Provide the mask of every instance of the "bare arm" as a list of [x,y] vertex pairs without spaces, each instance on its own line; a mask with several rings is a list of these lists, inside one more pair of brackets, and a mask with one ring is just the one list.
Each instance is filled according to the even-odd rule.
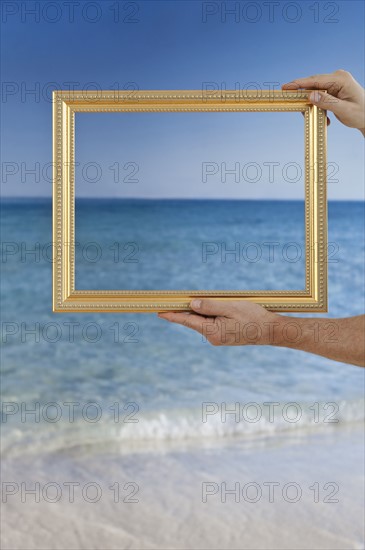
[[213,345],[217,346],[226,345],[268,345],[296,349],[326,357],[333,360],[365,367],[365,315],[355,317],[338,319],[320,318],[307,318],[291,317],[270,312],[258,305],[251,302],[205,299],[196,299],[191,302],[192,313],[180,312],[172,312],[160,313],[159,317],[174,323],[180,324],[197,331]]
[[[353,364],[359,366],[365,366],[365,315],[356,316],[356,317],[333,319],[314,319],[281,317],[280,324],[284,330],[279,329],[276,340],[274,345],[296,349],[323,356],[336,361]],[[292,318],[296,323],[292,326],[288,326]],[[285,330],[285,323],[287,327]]]

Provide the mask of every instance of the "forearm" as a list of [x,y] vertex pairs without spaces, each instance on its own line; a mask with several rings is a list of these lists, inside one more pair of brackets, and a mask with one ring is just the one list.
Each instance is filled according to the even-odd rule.
[[364,336],[365,322],[365,315],[344,319],[290,317],[272,312],[251,301],[222,301],[211,298],[199,298],[191,300],[189,313],[183,312],[161,312],[158,316],[171,322],[180,324],[194,330],[203,335],[205,339],[215,346],[230,345],[238,346],[243,345],[264,345],[291,348],[319,355],[338,361],[365,367],[365,340]]
[[273,345],[276,346],[296,349],[323,356],[334,360],[359,366],[365,366],[365,315],[347,318],[334,319],[322,318],[317,319],[313,318],[307,319],[308,318],[289,317],[278,315],[277,320],[278,324],[273,332]]

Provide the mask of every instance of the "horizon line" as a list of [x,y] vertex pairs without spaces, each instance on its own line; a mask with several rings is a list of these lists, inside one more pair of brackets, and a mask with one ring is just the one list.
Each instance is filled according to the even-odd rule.
[[[204,197],[157,197],[159,198],[151,197],[126,197],[104,196],[102,197],[75,197],[75,201],[82,200],[130,200],[137,201],[142,200],[146,201],[169,200],[202,201],[249,201],[272,202],[278,201],[297,202],[304,202],[305,198],[252,198],[251,197],[245,198],[236,198],[214,197],[210,198]],[[44,196],[2,196],[1,200],[51,200],[54,198],[48,195]],[[363,198],[334,198],[328,199],[328,202],[365,202],[365,197]]]

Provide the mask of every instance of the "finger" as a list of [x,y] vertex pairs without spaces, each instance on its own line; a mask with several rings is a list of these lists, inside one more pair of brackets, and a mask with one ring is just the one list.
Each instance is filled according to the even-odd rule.
[[236,310],[234,303],[229,301],[213,299],[202,299],[193,299],[190,305],[192,309],[202,315],[213,316],[219,316],[233,318]]
[[290,82],[283,85],[281,89],[291,90],[289,89],[296,90],[300,88],[311,89],[323,89],[328,91],[331,93],[337,93],[343,84],[343,79],[342,74],[337,75],[331,74],[323,74],[321,75],[315,75],[308,77],[296,79]]
[[201,315],[192,314],[184,312],[165,312],[163,313],[159,313],[158,316],[159,317],[169,321],[175,323],[185,326],[194,330],[202,334],[208,322],[209,323],[214,323],[214,319],[205,317]]
[[332,112],[338,117],[340,118],[346,115],[348,108],[348,102],[335,97],[327,93],[322,93],[317,91],[313,91],[309,96],[309,100],[315,105],[325,110],[328,110]]

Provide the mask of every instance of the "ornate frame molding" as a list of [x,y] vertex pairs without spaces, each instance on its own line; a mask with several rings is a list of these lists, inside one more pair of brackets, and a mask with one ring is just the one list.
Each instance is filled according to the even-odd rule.
[[[236,91],[101,91],[53,91],[53,237],[56,253],[53,269],[53,312],[152,312],[172,310],[189,310],[190,299],[195,296],[205,296],[220,300],[251,300],[273,311],[286,312],[327,312],[327,206],[326,185],[327,175],[326,112],[308,102],[309,91],[302,90],[296,91],[240,90]],[[206,112],[232,112],[302,112],[304,116],[305,156],[305,240],[306,248],[305,271],[305,290],[281,291],[240,290],[234,291],[177,291],[75,290],[75,180],[74,162],[75,156],[74,121],[76,112]]]

